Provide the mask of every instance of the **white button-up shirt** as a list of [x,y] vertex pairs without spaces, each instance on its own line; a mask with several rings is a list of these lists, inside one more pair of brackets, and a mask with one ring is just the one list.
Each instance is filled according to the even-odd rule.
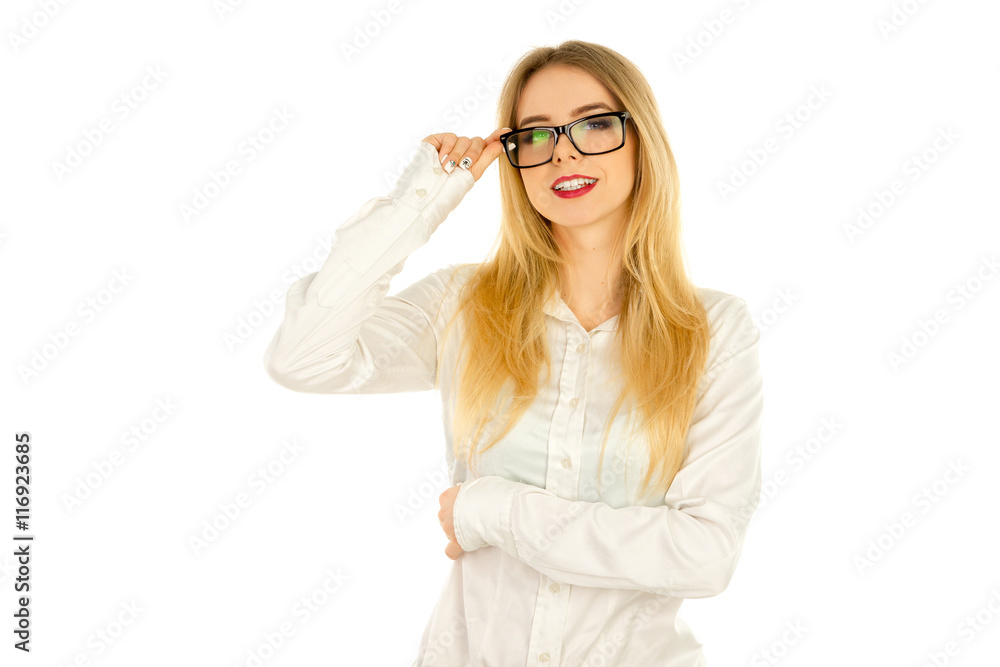
[[475,478],[453,454],[450,424],[455,399],[452,374],[459,349],[455,334],[442,341],[444,325],[457,306],[457,292],[475,266],[454,264],[429,275],[392,296],[387,296],[390,280],[476,183],[467,170],[442,171],[433,145],[423,142],[388,197],[373,198],[337,229],[330,255],[319,272],[301,278],[288,289],[284,319],[264,355],[265,371],[277,383],[296,391],[322,393],[385,393],[433,389],[439,374],[446,439],[442,450],[452,470],[451,485],[462,483],[453,508],[456,539],[465,552],[455,561],[420,642],[414,666],[649,666],[694,667],[706,665],[701,645],[677,611],[684,599],[714,596],[726,589],[740,557],[746,529],[760,494],[762,383],[758,355],[759,333],[742,298],[710,289],[699,289],[713,329],[708,360],[689,430],[684,463],[666,493],[646,500],[636,497],[649,447],[641,429],[629,436],[627,401],[613,422],[598,477],[602,431],[620,387],[611,368],[618,315],[587,332],[557,292],[544,306],[553,371],[528,411],[505,438],[482,455]]

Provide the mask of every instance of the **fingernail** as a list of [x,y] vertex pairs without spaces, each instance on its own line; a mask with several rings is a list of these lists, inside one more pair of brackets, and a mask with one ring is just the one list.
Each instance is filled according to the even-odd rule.
[[442,164],[443,164],[445,160],[448,156],[448,154],[445,154],[440,160]]
[[454,160],[450,160],[445,164],[444,169],[445,171],[450,174],[455,169],[456,163]]

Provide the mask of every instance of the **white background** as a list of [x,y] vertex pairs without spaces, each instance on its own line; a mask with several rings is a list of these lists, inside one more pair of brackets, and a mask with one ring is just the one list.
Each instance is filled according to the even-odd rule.
[[[269,381],[261,362],[292,278],[318,270],[334,229],[370,198],[385,194],[423,137],[438,131],[485,137],[496,128],[496,91],[516,58],[531,47],[577,38],[613,47],[639,66],[654,89],[680,170],[687,256],[695,283],[743,296],[758,319],[765,382],[764,493],[733,582],[720,597],[687,601],[682,609],[713,665],[926,665],[983,665],[1000,654],[1000,546],[997,529],[998,282],[997,167],[1000,55],[995,33],[1000,6],[989,2],[845,1],[471,3],[466,1],[270,2],[217,3],[53,2],[5,1],[0,54],[0,276],[4,350],[0,559],[2,664],[243,665],[285,621],[296,631],[264,665],[409,665],[451,563],[437,519],[444,438],[436,393],[336,397],[294,393]],[[483,261],[498,229],[497,169],[492,167],[424,248],[411,255],[390,294],[450,262]],[[13,436],[32,433],[32,655],[13,650]],[[242,492],[252,502],[197,554],[190,542]],[[292,440],[303,450],[261,493],[248,481]],[[241,170],[190,219],[182,214],[231,159]],[[342,586],[306,618],[294,612],[297,602],[321,589],[330,572],[341,574]],[[266,134],[276,108],[294,116],[278,133]],[[251,160],[240,146],[257,135],[267,141]],[[778,148],[758,167],[749,160],[767,145]],[[879,192],[885,201],[896,179],[902,193],[878,211]],[[86,154],[75,167],[59,172],[73,150]],[[87,147],[103,120],[113,130]],[[99,629],[118,634],[110,646],[97,639]],[[876,212],[862,228],[859,207]],[[142,432],[134,448],[123,434]]]

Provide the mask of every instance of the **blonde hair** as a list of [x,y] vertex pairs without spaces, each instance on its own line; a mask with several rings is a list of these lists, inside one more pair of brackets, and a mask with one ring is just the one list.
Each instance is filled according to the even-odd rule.
[[[646,493],[655,470],[654,491],[665,493],[684,460],[686,438],[707,356],[710,333],[708,319],[696,289],[686,274],[682,248],[678,172],[654,96],[646,79],[632,62],[605,46],[572,39],[554,47],[538,47],[523,55],[513,66],[503,86],[498,104],[498,127],[516,128],[517,101],[530,76],[546,66],[569,65],[590,73],[610,90],[618,106],[630,112],[629,141],[637,142],[634,186],[630,196],[630,210],[618,246],[621,254],[620,293],[622,298],[615,344],[622,389],[607,420],[599,459],[602,463],[611,423],[627,398],[632,396],[649,439],[649,457],[640,494]],[[461,345],[465,359],[456,393],[453,427],[454,453],[474,468],[474,457],[498,443],[523,416],[552,371],[543,307],[567,262],[554,239],[548,221],[533,208],[518,172],[502,154],[498,160],[501,203],[500,231],[495,253],[477,268],[462,289],[442,340],[461,314],[466,332]],[[486,431],[495,431],[485,446],[471,450]],[[538,376],[542,364],[547,367],[545,381]]]

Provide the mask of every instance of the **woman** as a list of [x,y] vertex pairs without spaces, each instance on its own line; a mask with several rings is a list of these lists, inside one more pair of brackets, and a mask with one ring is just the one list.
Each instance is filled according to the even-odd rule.
[[[428,135],[388,196],[371,200],[340,227],[322,270],[298,280],[288,291],[285,318],[264,355],[269,377],[297,392],[378,393],[440,389],[453,486],[441,493],[439,517],[454,565],[423,635],[415,665],[608,665],[692,667],[706,664],[701,645],[677,613],[683,599],[715,596],[727,587],[741,553],[746,527],[759,498],[762,393],[757,330],[742,298],[690,284],[681,256],[678,173],[650,86],[633,63],[606,47],[576,40],[531,51],[513,67],[498,101],[501,127],[486,138]],[[495,255],[482,264],[452,264],[387,298],[389,283],[500,154],[501,236]]]

